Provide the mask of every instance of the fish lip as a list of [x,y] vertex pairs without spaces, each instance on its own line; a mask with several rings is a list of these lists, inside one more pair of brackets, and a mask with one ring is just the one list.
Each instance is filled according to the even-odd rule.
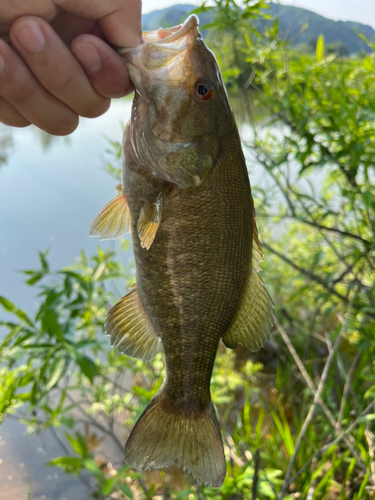
[[[160,45],[169,43],[174,42],[184,37],[194,28],[198,28],[199,24],[199,19],[195,14],[191,14],[186,20],[183,24],[177,26],[172,28],[169,28],[162,30],[166,33],[172,33],[164,37],[153,42],[153,37],[156,32],[157,37],[159,32],[160,34],[160,29],[153,31],[145,32],[143,36],[145,42],[149,41],[156,44]],[[151,40],[147,40],[148,37]]]
[[[175,42],[187,36],[190,31],[194,28],[198,29],[196,38],[201,38],[201,35],[198,30],[199,22],[198,18],[195,14],[191,14],[184,23],[175,27],[163,29],[162,27],[157,30],[144,32],[142,37],[143,39],[143,43],[151,43],[154,45],[163,45]],[[136,47],[127,48],[123,48],[119,47],[117,51],[119,55],[123,55],[133,51]],[[159,38],[160,34],[165,34],[167,33],[171,33],[166,36],[162,38]]]

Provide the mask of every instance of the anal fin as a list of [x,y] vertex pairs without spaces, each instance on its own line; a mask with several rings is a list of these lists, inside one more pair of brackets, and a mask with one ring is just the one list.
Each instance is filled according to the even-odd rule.
[[116,190],[121,192],[107,204],[101,211],[90,226],[90,230],[89,232],[90,236],[99,236],[101,240],[108,239],[115,239],[124,235],[129,231],[130,215],[129,210],[125,196],[122,191],[122,186],[121,185],[116,186]]
[[134,289],[119,301],[109,312],[105,324],[106,333],[111,337],[111,344],[118,347],[119,351],[129,356],[147,361],[153,359],[159,350],[159,338],[151,331],[149,326],[140,307],[137,291],[138,290]]
[[164,199],[163,193],[159,193],[153,201],[147,201],[142,208],[137,225],[137,229],[140,240],[141,246],[143,248],[149,249],[154,241],[155,237],[161,222]]
[[261,270],[260,263],[263,259],[263,253],[259,242],[254,213],[254,221],[253,244],[249,277],[245,286],[239,307],[229,328],[224,335],[222,339],[226,347],[234,349],[240,344],[253,352],[258,351],[266,342],[271,332],[274,318],[274,308],[273,303],[258,273]]

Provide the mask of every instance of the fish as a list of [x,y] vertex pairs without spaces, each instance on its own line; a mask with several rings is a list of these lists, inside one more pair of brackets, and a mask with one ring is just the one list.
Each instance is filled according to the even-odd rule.
[[231,350],[241,344],[251,351],[258,351],[269,337],[273,322],[273,303],[258,273],[263,256],[258,234],[249,177],[238,131],[217,61],[205,44],[198,30],[198,18],[193,14],[180,26],[143,33],[143,43],[138,47],[119,50],[135,88],[130,121],[124,129],[122,178],[117,195],[99,214],[90,227],[90,235],[104,239],[117,238],[130,231],[134,256],[136,283],[127,295],[109,311],[105,324],[106,333],[121,353],[143,360],[152,360],[160,350],[164,350],[166,369],[164,384],[137,421],[125,445],[125,462],[135,470],[146,470],[176,465],[204,485],[221,486],[227,473],[221,433],[210,393],[210,382],[220,338]]

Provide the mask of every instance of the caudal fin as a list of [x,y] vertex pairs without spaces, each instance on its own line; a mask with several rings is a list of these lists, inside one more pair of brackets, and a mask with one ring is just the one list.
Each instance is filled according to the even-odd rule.
[[212,403],[206,412],[190,417],[184,414],[178,414],[167,411],[162,403],[162,397],[158,394],[147,407],[135,425],[125,446],[125,462],[136,470],[145,470],[168,467],[176,464],[182,470],[189,473],[201,483],[211,486],[221,486],[225,477],[225,460],[220,430]]

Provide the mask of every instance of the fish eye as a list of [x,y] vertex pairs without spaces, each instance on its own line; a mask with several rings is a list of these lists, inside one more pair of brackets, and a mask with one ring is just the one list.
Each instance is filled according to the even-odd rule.
[[194,94],[197,100],[202,101],[207,101],[211,99],[213,95],[213,86],[208,80],[204,79],[200,79],[195,83],[194,88]]

